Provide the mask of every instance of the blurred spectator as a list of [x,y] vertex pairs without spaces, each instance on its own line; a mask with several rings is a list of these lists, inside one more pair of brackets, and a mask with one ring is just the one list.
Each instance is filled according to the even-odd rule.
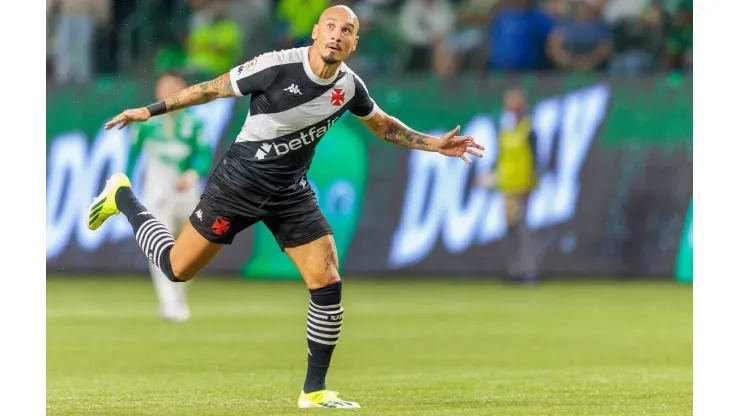
[[187,0],[188,5],[192,15],[189,16],[189,30],[192,30],[207,22],[210,13],[209,8],[210,5],[213,0]]
[[216,76],[229,71],[239,60],[242,54],[242,33],[239,25],[228,17],[228,3],[224,0],[212,0],[207,6],[194,16],[187,42],[187,65],[188,69],[206,76]]
[[351,56],[348,63],[354,70],[367,76],[371,76],[380,73],[399,72],[405,63],[400,59],[394,59],[404,53],[404,46],[399,32],[399,28],[395,16],[395,11],[387,7],[381,2],[386,0],[367,0],[355,3],[351,5],[361,23],[359,35],[361,39],[358,48]]
[[[637,19],[641,16],[648,6],[654,0],[609,0],[604,6],[602,16],[607,23],[611,25],[615,24],[621,21],[632,21]],[[657,0],[662,3],[664,0]]]
[[[265,52],[263,44],[267,43],[272,27],[272,16],[274,7],[273,0],[231,0],[229,7],[229,17],[236,22],[242,28],[243,36],[243,40],[242,44],[246,46],[249,51],[248,55],[255,55],[259,53]],[[260,51],[253,51],[256,47]],[[242,58],[248,58],[246,55]]]
[[190,13],[193,1],[179,0],[172,2],[164,1],[157,4],[152,17],[162,24],[157,25],[152,42],[155,49],[154,61],[155,65],[155,72],[160,75],[172,71],[178,71],[184,69],[187,64],[187,39],[189,31],[189,24],[192,20]]
[[54,66],[55,70],[55,78],[58,83],[63,84],[71,80],[81,83],[88,83],[92,76],[93,57],[92,50],[96,27],[100,27],[108,22],[111,12],[111,0],[52,0],[47,2],[47,10],[56,9],[58,13],[57,24],[55,30],[56,42],[55,49],[56,57]]
[[[502,0],[464,0],[457,9],[456,22],[456,30],[436,49],[434,59],[434,73],[440,76],[455,75],[469,58],[476,58],[476,53],[485,43],[486,29],[490,24],[496,9],[500,4]],[[471,62],[471,66],[478,66],[476,62]]]
[[613,74],[641,74],[661,69],[686,70],[692,66],[693,19],[692,0],[262,0],[47,0],[47,75],[62,83],[72,80],[83,83],[91,79],[92,73],[139,70],[154,61],[157,72],[188,69],[191,75],[214,76],[224,72],[240,61],[268,50],[305,46],[312,43],[311,32],[322,11],[331,5],[344,4],[353,8],[362,22],[361,45],[349,64],[367,74],[430,70],[438,76],[455,76],[461,71],[487,68],[515,72],[556,68],[571,71],[609,68]]
[[612,61],[610,71],[616,75],[633,75],[653,71],[659,68],[663,54],[665,39],[670,27],[670,16],[664,8],[661,0],[651,0],[640,16],[622,18],[613,24],[613,30],[615,55]]
[[187,54],[174,42],[164,41],[156,44],[157,48],[156,54],[154,58],[155,70],[157,74],[163,74],[170,71],[181,69],[187,65]]
[[279,38],[278,47],[284,49],[294,47],[309,46],[312,42],[311,35],[313,28],[323,11],[330,6],[329,0],[278,0],[277,7],[277,11]]
[[544,3],[544,10],[550,17],[554,22],[559,23],[568,17],[569,9],[567,0],[546,0]]
[[558,68],[570,70],[589,70],[605,68],[612,53],[612,43],[610,29],[600,16],[600,11],[602,3],[598,0],[571,0],[572,8],[572,18],[564,21],[550,34],[547,48],[549,57]]
[[526,223],[526,215],[529,197],[539,181],[539,173],[537,159],[537,136],[533,128],[531,118],[528,113],[526,99],[522,91],[515,89],[507,90],[504,96],[504,113],[502,117],[498,143],[498,159],[492,172],[478,179],[478,184],[486,188],[499,190],[504,195],[506,220],[508,232],[507,241],[508,262],[507,267],[510,280],[534,284],[538,279],[535,248],[532,233]]
[[54,25],[56,14],[56,4],[55,0],[46,0],[46,73],[47,79],[52,78],[54,71],[54,57],[55,53],[54,30]]
[[693,0],[683,0],[678,6],[677,12],[665,46],[665,62],[666,68],[671,70],[688,69],[692,67],[693,29]]
[[[372,7],[385,7],[393,4],[396,3],[396,0],[357,0],[356,4],[366,4]],[[338,0],[333,1],[338,3]],[[348,3],[346,2],[339,2],[342,3]]]
[[448,0],[406,0],[401,7],[399,21],[402,38],[409,45],[409,54],[406,64],[406,69],[410,71],[425,71],[431,68],[433,52],[435,48],[440,47],[442,43],[453,27],[455,17],[454,10]]
[[547,57],[545,51],[547,37],[553,28],[554,23],[550,16],[536,7],[533,0],[506,0],[499,13],[495,16],[489,29],[489,67],[493,69],[512,70],[533,70],[544,69],[548,67]]

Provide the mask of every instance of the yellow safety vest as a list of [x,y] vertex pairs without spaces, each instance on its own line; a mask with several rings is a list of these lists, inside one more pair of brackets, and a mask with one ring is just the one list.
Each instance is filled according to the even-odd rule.
[[530,117],[524,117],[511,129],[502,129],[499,134],[499,152],[496,173],[498,188],[505,194],[520,194],[530,192],[536,185],[535,162],[529,140],[529,135],[532,130]]

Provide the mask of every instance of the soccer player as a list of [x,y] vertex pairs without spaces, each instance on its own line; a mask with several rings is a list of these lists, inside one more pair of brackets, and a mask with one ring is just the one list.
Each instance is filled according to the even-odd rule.
[[[140,154],[144,149],[145,165],[143,190],[143,198],[152,214],[172,233],[178,233],[187,221],[194,207],[198,204],[200,193],[199,178],[207,174],[211,166],[211,152],[203,137],[203,124],[196,116],[187,111],[181,111],[150,119],[145,123],[131,125],[131,146],[128,162],[127,175],[131,178]],[[191,317],[186,298],[185,285],[172,282],[158,267],[150,263],[150,270],[160,305],[160,315],[163,319],[181,322],[187,321]],[[156,99],[161,101],[184,89],[187,85],[183,77],[176,73],[164,73],[158,77],[155,92]]]
[[125,125],[221,98],[251,95],[250,111],[241,132],[210,177],[199,204],[175,242],[168,230],[136,199],[124,174],[114,174],[89,209],[88,227],[95,230],[110,216],[122,212],[133,227],[137,241],[150,260],[174,282],[190,281],[215,256],[224,244],[230,244],[236,234],[259,221],[264,222],[274,235],[279,245],[292,260],[303,277],[310,293],[307,322],[308,366],[304,385],[297,402],[300,408],[358,408],[359,404],[340,399],[335,391],[326,390],[325,379],[333,351],[338,341],[343,319],[342,286],[338,270],[336,249],[329,224],[321,212],[306,177],[317,143],[346,110],[358,118],[378,137],[393,144],[459,158],[470,164],[467,154],[480,157],[483,147],[468,136],[457,136],[459,126],[440,137],[434,137],[414,131],[378,108],[361,79],[342,62],[357,48],[359,22],[354,12],[346,6],[335,6],[324,11],[312,31],[312,46],[264,54],[211,81],[187,88],[163,101],[146,107],[126,110],[106,124],[106,128]]

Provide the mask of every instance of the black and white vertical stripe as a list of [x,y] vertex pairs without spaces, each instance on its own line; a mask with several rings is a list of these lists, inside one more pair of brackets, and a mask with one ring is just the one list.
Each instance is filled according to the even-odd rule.
[[153,264],[160,268],[160,257],[166,248],[173,246],[175,241],[171,234],[163,224],[154,218],[151,218],[143,223],[136,232],[136,239],[144,253]]
[[336,345],[341,330],[343,315],[343,308],[341,304],[321,306],[316,304],[310,300],[307,322],[307,336],[308,340],[325,345]]

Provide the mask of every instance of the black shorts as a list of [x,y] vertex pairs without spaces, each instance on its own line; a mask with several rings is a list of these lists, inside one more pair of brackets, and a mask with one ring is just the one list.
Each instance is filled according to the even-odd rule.
[[[229,161],[229,154],[215,170],[209,179],[200,201],[189,219],[195,229],[210,242],[227,245],[231,244],[238,233],[258,222],[262,221],[271,231],[281,249],[300,246],[332,233],[329,223],[319,208],[314,192],[305,180],[300,180],[295,189],[283,194],[267,192],[261,189],[244,186],[243,177],[249,173],[233,169],[236,162],[227,167],[225,161]],[[241,177],[234,178],[235,173]]]

